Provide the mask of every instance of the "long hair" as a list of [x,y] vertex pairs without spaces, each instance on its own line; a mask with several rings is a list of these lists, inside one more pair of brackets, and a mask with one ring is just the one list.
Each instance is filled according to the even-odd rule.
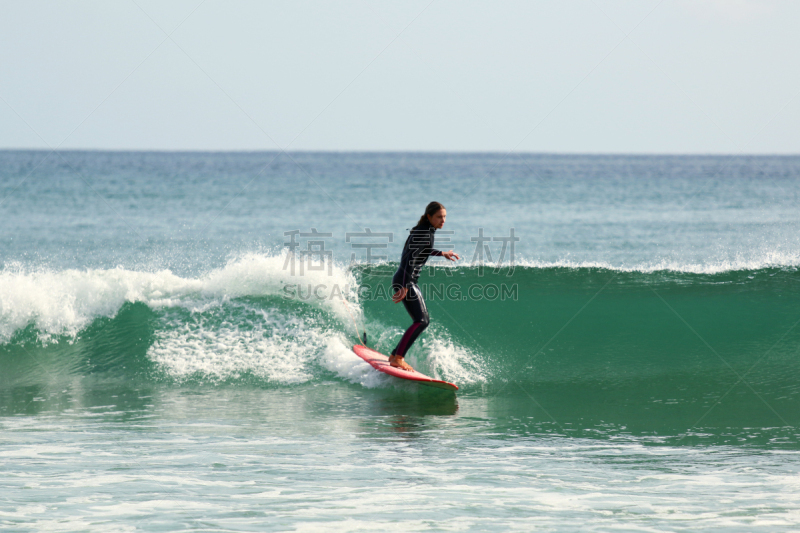
[[417,226],[423,224],[423,222],[427,221],[427,216],[432,216],[439,212],[439,211],[445,207],[440,203],[435,201],[431,201],[425,208],[425,212],[418,221]]

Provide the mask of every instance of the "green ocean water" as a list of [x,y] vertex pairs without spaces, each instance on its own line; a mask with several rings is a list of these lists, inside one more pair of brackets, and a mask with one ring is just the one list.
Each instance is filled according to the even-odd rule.
[[[800,411],[799,217],[800,159],[775,157],[513,156],[482,154],[297,154],[195,154],[2,152],[0,310],[1,525],[8,530],[196,531],[511,530],[644,530],[793,531],[800,522],[797,482]],[[433,322],[408,355],[415,368],[460,385],[456,394],[411,384],[376,372],[349,350],[365,330],[370,346],[388,353],[410,322],[402,306],[392,304],[387,290],[408,228],[431,198],[448,206],[447,233],[437,232],[437,247],[457,250],[464,258],[453,265],[434,260],[419,280]],[[286,245],[290,231],[312,232],[331,234],[321,238],[331,255],[292,271]],[[519,239],[513,257],[494,239],[479,250],[477,236],[507,237],[512,228]],[[371,260],[354,242],[378,244]],[[364,237],[367,228],[392,237]]]

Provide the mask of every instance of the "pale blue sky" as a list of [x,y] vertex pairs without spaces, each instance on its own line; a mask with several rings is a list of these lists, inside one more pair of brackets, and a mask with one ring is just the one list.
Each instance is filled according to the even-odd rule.
[[0,2],[0,148],[211,150],[360,150],[677,153],[800,153],[800,2],[767,0],[677,0],[476,2],[447,0],[390,2],[137,0],[61,2],[27,1]]

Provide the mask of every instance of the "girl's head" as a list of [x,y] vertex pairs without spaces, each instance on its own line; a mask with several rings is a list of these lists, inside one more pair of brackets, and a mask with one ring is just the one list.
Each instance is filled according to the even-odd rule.
[[419,220],[417,225],[423,224],[427,220],[433,227],[438,229],[443,227],[446,217],[446,209],[441,203],[433,201],[428,204],[425,210],[425,214],[423,214]]

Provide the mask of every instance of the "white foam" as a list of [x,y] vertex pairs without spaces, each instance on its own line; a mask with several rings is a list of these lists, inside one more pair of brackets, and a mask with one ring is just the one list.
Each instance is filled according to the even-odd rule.
[[[731,257],[713,258],[703,261],[690,261],[665,258],[628,264],[605,261],[596,261],[574,260],[568,258],[553,260],[546,260],[519,258],[514,259],[513,267],[518,268],[542,269],[547,268],[568,268],[572,269],[587,268],[602,269],[614,271],[650,273],[664,271],[698,274],[716,274],[725,272],[755,270],[767,268],[789,268],[800,267],[800,253],[772,251],[766,251],[750,254],[738,254]],[[482,266],[488,269],[498,269],[505,273],[512,265],[508,262],[492,262],[486,261],[468,262],[462,261],[457,263],[442,261],[431,264],[436,268],[457,268]]]
[[391,377],[383,374],[372,368],[372,366],[356,355],[345,340],[338,337],[332,337],[328,341],[321,361],[324,367],[335,373],[340,377],[355,384],[359,384],[368,388],[376,388],[389,386],[391,382]]
[[424,339],[423,345],[427,358],[427,363],[433,370],[433,376],[437,379],[453,382],[460,385],[484,383],[487,381],[486,372],[480,359],[466,348],[455,344],[443,334],[439,332],[435,332],[430,340]]
[[[75,336],[96,318],[115,316],[125,303],[142,302],[155,309],[178,306],[196,310],[241,296],[287,296],[286,286],[298,285],[327,288],[319,292],[325,299],[309,298],[307,302],[324,308],[344,322],[361,319],[361,310],[358,304],[355,278],[347,269],[334,265],[328,270],[305,271],[303,275],[293,275],[287,265],[286,251],[270,256],[250,254],[232,260],[224,267],[197,278],[182,278],[167,270],[152,272],[133,271],[122,268],[54,271],[46,270],[29,271],[15,265],[0,272],[0,342],[8,342],[15,332],[33,323],[45,343],[54,335]],[[333,290],[337,286],[354,304],[347,305]]]
[[325,341],[325,334],[320,328],[308,324],[305,319],[267,310],[250,308],[244,304],[230,304],[223,312],[236,312],[236,320],[227,320],[214,314],[195,314],[192,320],[186,321],[183,315],[166,318],[164,326],[157,331],[157,340],[148,350],[148,357],[155,362],[172,377],[180,380],[192,377],[215,380],[237,379],[248,373],[268,381],[287,384],[307,381],[312,377],[308,365]]

